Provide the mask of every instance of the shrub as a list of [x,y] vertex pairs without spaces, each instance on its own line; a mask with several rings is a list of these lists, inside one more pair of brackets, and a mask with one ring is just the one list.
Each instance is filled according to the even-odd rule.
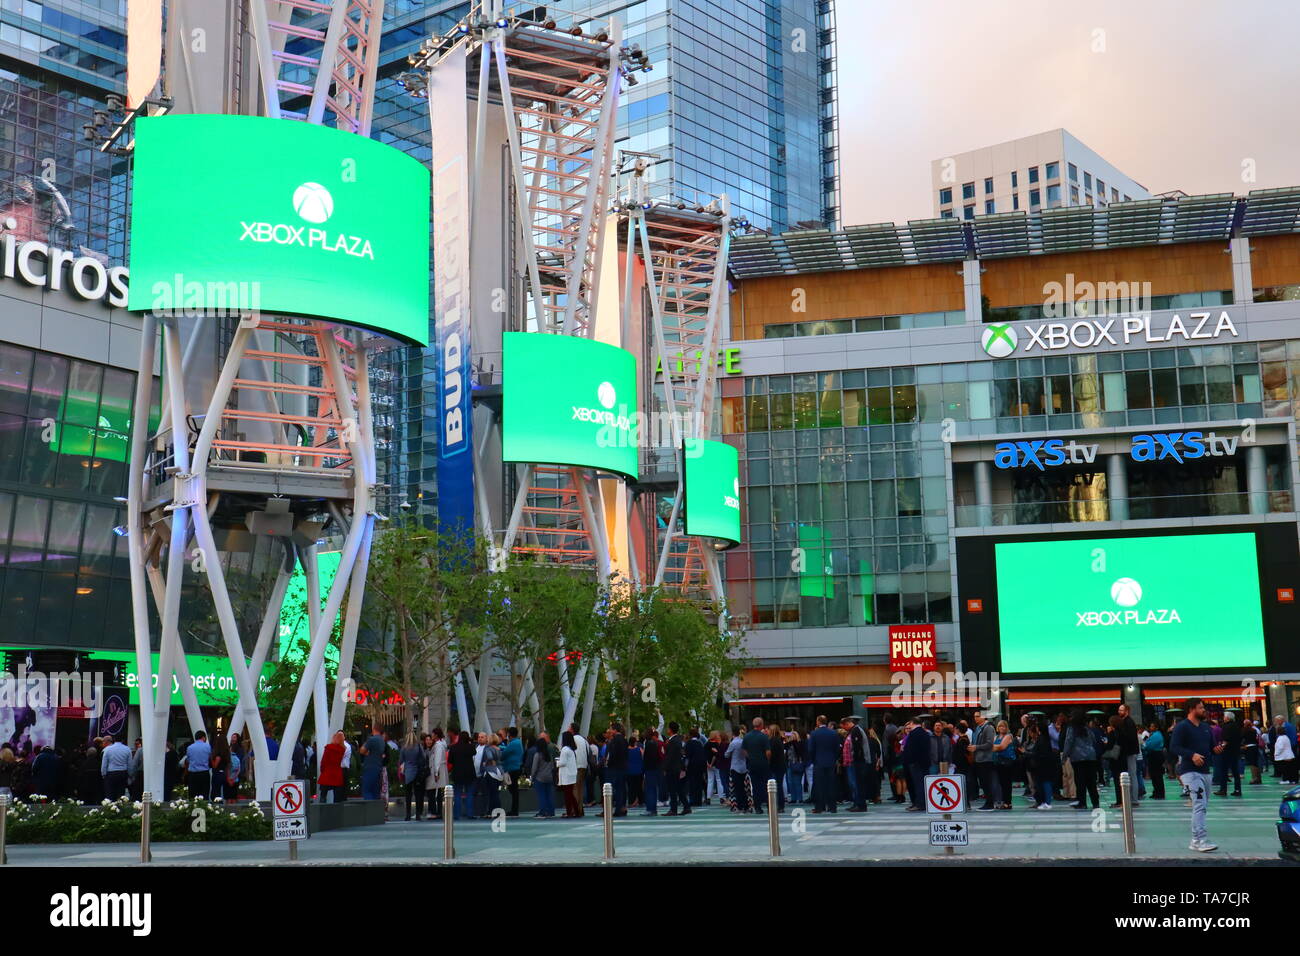
[[[105,800],[97,807],[85,808],[73,800],[51,803],[14,803],[7,810],[7,841],[13,844],[134,842],[139,840],[141,805],[125,797],[116,801]],[[153,805],[151,820],[151,840],[155,842],[266,840],[272,837],[272,825],[255,802],[235,809],[220,802],[186,798]]]

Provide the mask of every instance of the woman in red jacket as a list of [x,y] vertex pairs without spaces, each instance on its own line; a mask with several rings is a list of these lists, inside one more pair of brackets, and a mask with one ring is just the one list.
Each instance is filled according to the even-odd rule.
[[[341,764],[344,753],[344,743],[345,737],[342,731],[337,731],[334,736],[331,743],[325,746],[322,756],[318,780],[321,802],[343,802],[346,798],[345,780]],[[333,793],[333,800],[329,798]]]

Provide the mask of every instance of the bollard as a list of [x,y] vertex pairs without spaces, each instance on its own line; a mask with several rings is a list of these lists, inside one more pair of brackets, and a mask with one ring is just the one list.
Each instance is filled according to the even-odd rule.
[[443,850],[444,860],[455,860],[454,833],[454,814],[455,808],[453,787],[449,785],[443,788],[443,820],[444,824],[443,837]]
[[152,796],[151,792],[147,791],[142,794],[141,815],[140,862],[144,864],[150,863],[152,859],[150,843],[151,837],[151,818]]
[[609,782],[602,785],[603,818],[604,830],[604,858],[611,861],[615,856],[613,826],[613,787]]
[[8,794],[0,794],[0,865],[4,865],[7,861],[6,856],[6,833],[7,815],[10,799]]
[[1126,771],[1121,773],[1120,778],[1122,817],[1125,853],[1130,856],[1136,854],[1136,843],[1133,810],[1130,791],[1131,781],[1130,774]]
[[768,779],[767,784],[767,804],[769,831],[769,841],[770,855],[778,858],[781,854],[779,829],[780,823],[777,810],[778,802],[777,791],[778,783],[773,779]]

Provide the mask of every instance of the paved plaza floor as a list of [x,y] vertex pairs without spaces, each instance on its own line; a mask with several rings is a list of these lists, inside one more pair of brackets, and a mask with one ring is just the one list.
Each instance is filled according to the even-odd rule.
[[[1120,811],[1107,809],[1113,791],[1103,794],[1103,812],[1077,811],[1061,801],[1050,811],[1035,811],[1017,790],[1014,811],[961,813],[969,828],[971,845],[947,857],[943,849],[928,846],[928,817],[891,803],[873,805],[867,813],[812,814],[810,807],[788,807],[781,818],[781,859],[774,862],[963,861],[1092,862],[1125,858]],[[1190,813],[1175,786],[1164,801],[1145,800],[1135,811],[1136,862],[1175,861],[1228,864],[1245,861],[1278,862],[1275,823],[1281,795],[1288,789],[1268,779],[1260,786],[1246,786],[1244,798],[1210,798],[1209,834],[1220,850],[1206,855],[1188,850]],[[734,814],[714,804],[682,817],[645,817],[637,808],[615,821],[616,864],[708,864],[769,862],[767,818],[763,816]],[[459,822],[454,829],[458,864],[589,864],[602,862],[603,823],[590,809],[587,817],[578,820],[513,818]],[[443,828],[441,823],[396,821],[380,826],[323,832],[300,844],[298,865],[417,864],[442,863]],[[287,843],[266,842],[215,843],[160,843],[153,846],[154,865],[271,865],[287,863]],[[138,865],[137,845],[19,845],[8,848],[11,866],[99,866]]]

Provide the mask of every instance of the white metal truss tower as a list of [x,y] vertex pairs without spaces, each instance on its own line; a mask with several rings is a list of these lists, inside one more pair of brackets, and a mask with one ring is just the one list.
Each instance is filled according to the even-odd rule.
[[685,490],[685,463],[681,458],[684,438],[708,438],[711,432],[721,330],[731,227],[728,198],[724,195],[697,206],[678,201],[649,201],[646,191],[646,160],[639,158],[619,207],[625,224],[628,265],[625,277],[623,313],[630,316],[635,306],[632,261],[638,256],[644,268],[646,298],[649,304],[650,346],[655,395],[667,417],[667,427],[652,429],[656,435],[669,437],[672,447],[655,449],[656,469],[674,476],[671,511],[660,523],[657,488],[646,490],[651,500],[646,517],[656,555],[652,583],[690,598],[721,605],[725,595],[716,553],[706,540],[685,534],[682,510]]
[[[145,312],[132,428],[128,501],[128,534],[137,665],[142,675],[151,674],[150,595],[160,623],[158,688],[151,694],[141,682],[141,723],[146,757],[144,789],[160,795],[173,674],[177,675],[192,731],[203,727],[180,640],[182,581],[187,566],[200,573],[210,593],[239,695],[231,731],[248,729],[256,761],[258,800],[269,799],[272,781],[288,776],[294,747],[310,705],[319,737],[341,727],[374,527],[375,447],[367,364],[375,339],[363,331],[317,320],[248,315],[241,318],[210,387],[196,389],[193,379],[201,327],[215,317],[188,318]],[[368,136],[384,0],[249,0],[250,22],[267,116],[323,123]],[[275,762],[271,760],[256,695],[257,681],[272,646],[295,555],[307,571],[310,648]],[[228,585],[223,543],[245,532],[283,541],[288,553],[271,588],[249,661]],[[316,541],[329,523],[344,538],[339,566],[322,610],[316,569]],[[339,680],[328,698],[324,662],[334,623],[347,598],[339,654]],[[148,411],[160,326],[163,376],[161,421],[151,434]],[[182,350],[181,322],[195,323]],[[306,105],[296,111],[285,106],[294,98]]]
[[[267,116],[323,123],[329,113],[338,129],[369,135],[374,99],[374,73],[378,67],[384,0],[247,0]],[[306,98],[306,108],[290,108]]]
[[[471,231],[498,231],[500,217],[511,223],[510,252],[496,276],[483,278],[495,266],[470,261],[480,285],[513,290],[512,326],[528,333],[595,338],[597,294],[610,189],[622,53],[618,25],[529,3],[507,5],[500,0],[482,0],[449,34],[431,39],[411,64],[426,72],[432,108],[436,88],[463,75],[471,122],[469,192]],[[494,566],[500,568],[512,555],[538,558],[589,572],[602,582],[611,574],[611,551],[601,484],[605,481],[588,468],[537,463],[514,464],[510,504],[503,514],[493,508],[482,479],[475,482],[478,527],[492,547]],[[501,314],[476,292],[470,307],[476,342],[491,341],[488,351],[499,351]],[[475,434],[474,467],[479,477],[502,467],[487,434]],[[571,694],[562,652],[560,668],[568,721],[572,720],[588,663],[580,664]],[[441,124],[458,121],[452,116],[430,115],[435,138]],[[488,159],[504,146],[504,176]],[[594,675],[587,682],[589,700],[595,685]],[[499,218],[487,212],[500,204]],[[499,418],[491,428],[499,435]]]

